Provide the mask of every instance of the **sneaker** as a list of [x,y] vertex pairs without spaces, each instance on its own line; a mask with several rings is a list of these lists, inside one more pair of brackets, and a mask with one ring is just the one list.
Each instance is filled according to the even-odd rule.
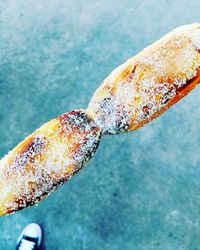
[[42,234],[41,228],[38,224],[34,223],[30,223],[32,224],[27,225],[23,230],[18,239],[17,243],[16,250],[39,250],[41,244]]

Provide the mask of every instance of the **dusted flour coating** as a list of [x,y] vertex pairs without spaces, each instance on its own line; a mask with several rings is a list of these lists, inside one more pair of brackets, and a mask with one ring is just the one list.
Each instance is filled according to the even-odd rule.
[[184,96],[200,82],[200,24],[193,24],[179,27],[152,45],[148,47],[134,57],[130,59],[125,63],[117,68],[104,80],[102,85],[97,90],[92,98],[87,112],[97,123],[102,129],[104,133],[108,133],[113,134],[135,130],[139,128],[156,117],[182,98]]
[[32,205],[44,198],[69,179],[85,165],[95,152],[98,146],[102,134],[114,134],[131,131],[139,128],[156,117],[182,98],[192,90],[200,81],[200,24],[193,24],[180,27],[165,36],[160,40],[147,48],[140,53],[117,68],[106,78],[101,86],[97,90],[92,98],[87,110],[76,110],[65,114],[47,123],[28,137],[0,161],[0,215],[8,214],[21,209]]
[[69,113],[67,113],[47,123],[27,138],[0,161],[0,215],[12,212],[23,208],[32,205],[46,196],[69,179],[88,162],[98,147],[101,131],[91,119],[87,116],[83,110],[76,110]]

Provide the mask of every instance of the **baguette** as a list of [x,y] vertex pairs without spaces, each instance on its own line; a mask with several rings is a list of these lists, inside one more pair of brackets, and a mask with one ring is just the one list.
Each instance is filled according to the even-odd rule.
[[37,130],[11,151],[4,158],[0,160],[0,215],[8,214],[32,205],[46,197],[52,192],[69,179],[85,165],[95,152],[103,134],[114,134],[131,131],[139,128],[162,113],[190,92],[200,81],[200,24],[191,24],[176,29],[117,68],[104,80],[101,86],[97,89],[88,106],[87,110],[76,110],[65,114],[47,123]]
[[54,191],[61,185],[68,180],[88,162],[98,147],[101,131],[89,117],[85,114],[84,110],[75,110],[50,121],[42,126],[42,127],[29,136],[0,161],[0,215],[8,214],[21,209],[32,205],[41,200]]
[[89,115],[93,118],[105,134],[114,134],[136,130],[158,116],[190,92],[200,81],[200,24],[193,24],[179,27],[170,33],[166,35],[158,41],[145,49],[137,55],[131,58],[122,65],[118,67],[104,80],[102,84],[97,90],[92,98],[87,111]]

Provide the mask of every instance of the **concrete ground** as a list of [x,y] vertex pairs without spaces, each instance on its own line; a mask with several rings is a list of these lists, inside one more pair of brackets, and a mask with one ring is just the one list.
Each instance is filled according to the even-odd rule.
[[[21,230],[27,223],[37,222],[42,225],[44,232],[43,249],[52,250],[190,250],[200,250],[200,105],[200,89],[196,88],[190,95],[152,123],[135,132],[122,135],[105,137],[101,142],[99,149],[89,165],[70,181],[38,206],[0,218],[0,250],[14,249],[16,240]],[[85,108],[95,90],[106,76],[118,65],[177,26],[200,21],[199,15],[200,1],[145,0],[103,0],[99,1],[69,0],[17,0],[0,1],[0,157],[43,123],[67,111],[77,108]]]

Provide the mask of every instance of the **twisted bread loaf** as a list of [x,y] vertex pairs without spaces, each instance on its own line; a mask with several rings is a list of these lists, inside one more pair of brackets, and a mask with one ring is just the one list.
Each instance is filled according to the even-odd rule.
[[76,110],[65,114],[47,123],[28,137],[0,161],[0,215],[7,214],[31,205],[42,199],[71,177],[85,165],[92,156],[96,150],[102,134],[114,134],[134,130],[139,128],[159,115],[191,91],[200,81],[200,24],[193,24],[180,27],[165,36],[160,40],[147,48],[137,55],[113,71],[104,81],[94,94],[87,110]]

